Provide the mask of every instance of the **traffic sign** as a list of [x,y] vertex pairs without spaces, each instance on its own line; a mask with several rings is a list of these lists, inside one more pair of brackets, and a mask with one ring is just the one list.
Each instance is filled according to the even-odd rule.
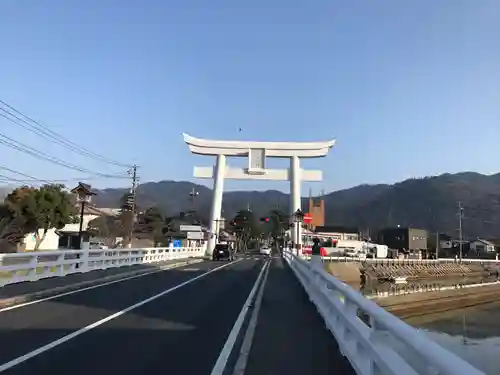
[[312,214],[310,213],[305,213],[304,216],[304,223],[311,223],[312,221]]
[[203,240],[204,238],[204,233],[202,232],[187,232],[187,239],[192,240]]
[[201,232],[202,230],[201,226],[193,225],[180,225],[180,231],[183,232]]

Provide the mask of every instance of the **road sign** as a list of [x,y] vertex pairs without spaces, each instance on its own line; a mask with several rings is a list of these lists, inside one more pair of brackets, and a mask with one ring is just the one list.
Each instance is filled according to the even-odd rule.
[[204,238],[204,233],[202,232],[187,232],[187,239],[192,240],[203,240]]
[[180,225],[180,231],[183,232],[201,232],[202,230],[201,226],[191,225]]
[[304,223],[311,223],[312,221],[312,215],[311,213],[307,213],[305,214],[304,215]]
[[176,248],[180,248],[182,247],[182,243],[181,240],[173,240],[173,247]]

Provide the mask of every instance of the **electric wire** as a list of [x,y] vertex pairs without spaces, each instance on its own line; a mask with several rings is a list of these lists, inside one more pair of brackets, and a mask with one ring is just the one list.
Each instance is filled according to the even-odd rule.
[[[95,153],[55,132],[49,128],[4,101],[0,99],[0,103],[12,111],[0,107],[0,111],[2,111],[4,117],[16,124],[42,137],[60,145],[74,152],[87,157],[116,166],[126,168],[131,168],[132,165],[119,162],[99,154]],[[13,117],[14,119],[9,118],[5,113]],[[18,115],[19,115],[25,118],[18,117]]]

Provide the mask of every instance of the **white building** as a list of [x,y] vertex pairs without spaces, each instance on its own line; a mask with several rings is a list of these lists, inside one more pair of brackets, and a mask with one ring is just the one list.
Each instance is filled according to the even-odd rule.
[[492,242],[482,239],[478,239],[470,243],[470,249],[471,251],[475,251],[479,253],[482,252],[491,253],[496,251],[495,246]]
[[[44,239],[40,245],[37,251],[46,251],[51,250],[77,248],[77,244],[79,231],[80,222],[73,224],[66,224],[61,230],[57,230],[54,228],[49,229]],[[84,210],[82,230],[84,232],[86,231],[90,222],[96,218],[102,216],[117,215],[120,209],[98,208],[86,206]],[[23,240],[23,245],[24,251],[32,251],[35,249],[36,241],[36,233],[28,233]]]

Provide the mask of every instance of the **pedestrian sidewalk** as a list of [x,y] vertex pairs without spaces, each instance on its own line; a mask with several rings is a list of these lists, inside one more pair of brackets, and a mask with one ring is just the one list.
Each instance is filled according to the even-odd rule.
[[255,333],[248,359],[245,375],[304,375],[308,374],[321,375],[331,374],[344,375],[355,375],[354,371],[346,358],[340,354],[337,343],[331,334],[326,328],[324,322],[292,271],[281,258],[274,258],[272,262],[267,281],[259,314]]

